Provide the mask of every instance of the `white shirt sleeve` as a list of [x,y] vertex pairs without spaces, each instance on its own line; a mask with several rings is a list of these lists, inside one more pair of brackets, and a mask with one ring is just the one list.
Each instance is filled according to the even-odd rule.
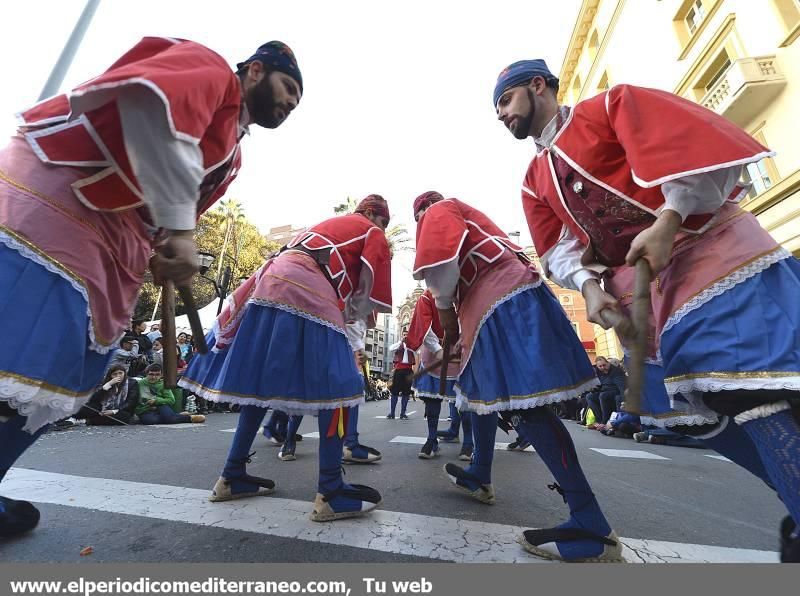
[[569,229],[565,228],[564,232],[556,245],[541,258],[542,266],[547,277],[556,284],[566,289],[580,290],[585,282],[590,279],[600,280],[600,273],[606,268],[598,263],[588,267],[582,264],[582,257],[585,249],[578,239]]
[[370,298],[374,282],[371,270],[366,266],[362,266],[358,287],[352,292],[345,304],[346,335],[353,351],[363,350],[365,346],[365,339],[367,327],[367,319],[376,306]]
[[710,172],[692,175],[666,182],[661,185],[662,192],[665,198],[665,203],[661,210],[671,210],[677,212],[683,222],[689,215],[713,213],[718,210],[728,198],[741,177],[742,165]]
[[442,348],[437,336],[432,329],[429,329],[425,336],[422,344],[435,354],[439,352]]
[[427,287],[435,299],[436,307],[442,309],[447,309],[452,307],[454,303],[458,282],[460,275],[460,271],[457,259],[452,260],[437,266],[424,269],[422,275]]
[[122,91],[117,100],[127,154],[147,205],[157,226],[175,230],[192,230],[195,226],[199,188],[203,178],[203,157],[199,146],[186,141],[176,139],[170,131],[163,102],[154,92],[143,86],[135,85]]

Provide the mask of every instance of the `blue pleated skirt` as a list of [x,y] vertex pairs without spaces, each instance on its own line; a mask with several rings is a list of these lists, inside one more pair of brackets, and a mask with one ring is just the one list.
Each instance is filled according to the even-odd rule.
[[69,416],[82,406],[102,379],[114,350],[100,353],[91,349],[87,300],[68,280],[0,242],[0,325],[6,340],[0,344],[0,398],[29,418],[25,429],[33,431],[47,423]]
[[667,391],[672,397],[673,408],[679,412],[694,413],[708,412],[700,398],[701,392],[737,389],[783,389],[800,390],[800,261],[790,257],[780,261],[707,301],[667,327],[661,334],[660,345]]
[[430,374],[423,374],[414,383],[414,389],[418,397],[441,399],[446,398],[455,398],[455,380],[449,378],[446,382],[446,396],[439,395],[439,390],[440,382],[438,377]]
[[482,414],[493,412],[532,408],[577,397],[598,384],[594,370],[582,345],[556,298],[544,283],[536,287],[527,289],[500,302],[479,329],[469,361],[456,383],[458,409],[467,409]]
[[[291,413],[309,414],[320,410],[357,405],[364,400],[364,381],[355,364],[353,353],[344,334],[328,326],[276,307],[251,303],[247,307],[233,342],[225,349],[194,357],[180,382],[181,386],[209,400],[249,405],[269,406]],[[210,349],[214,346],[214,332],[206,336]]]
[[[646,363],[645,368],[644,385],[642,389],[640,413],[642,424],[651,426],[668,427],[679,425],[694,425],[713,424],[718,421],[718,416],[706,407],[699,411],[690,412],[685,409],[677,411],[672,408],[672,402],[664,384],[664,368],[658,364]],[[682,396],[678,396],[679,400],[685,401]]]

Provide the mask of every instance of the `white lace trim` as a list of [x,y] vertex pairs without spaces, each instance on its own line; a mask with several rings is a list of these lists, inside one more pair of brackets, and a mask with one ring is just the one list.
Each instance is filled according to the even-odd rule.
[[676,415],[664,418],[660,417],[640,416],[641,425],[654,426],[661,428],[668,428],[676,426],[701,426],[711,424],[715,424],[720,420],[715,416],[693,415]]
[[792,256],[784,247],[777,247],[775,250],[764,256],[735,271],[728,276],[704,290],[684,304],[674,313],[668,319],[661,332],[662,335],[678,323],[689,313],[699,308],[711,300],[761,272],[778,262]]
[[750,377],[722,379],[717,377],[704,377],[684,379],[669,382],[665,382],[666,390],[670,396],[680,393],[691,402],[692,400],[687,396],[694,392],[713,392],[737,390],[779,390],[783,389],[787,390],[800,391],[800,375],[787,373],[786,377],[770,377],[756,378]]
[[101,354],[106,354],[117,346],[122,335],[118,338],[110,345],[106,346],[98,343],[94,332],[93,317],[90,306],[88,293],[85,287],[50,260],[46,259],[25,245],[19,242],[11,236],[3,232],[0,232],[0,243],[18,252],[19,254],[43,267],[48,271],[57,275],[69,283],[76,291],[80,293],[86,303],[86,312],[89,320],[88,327],[88,333],[90,340],[90,349]]
[[305,402],[278,397],[261,399],[229,394],[210,390],[184,377],[177,383],[182,387],[203,398],[213,402],[255,406],[279,410],[298,415],[312,414],[321,410],[330,410],[342,407],[354,407],[365,403],[364,394],[347,398],[338,398],[325,403],[317,402]]
[[791,409],[791,407],[788,401],[782,401],[773,403],[762,405],[739,414],[734,418],[736,424],[741,425],[754,420],[765,418],[784,411]]
[[[658,366],[663,368],[663,361],[661,358],[660,349],[657,353],[655,358],[651,357],[645,357],[644,362],[646,364]],[[623,357],[627,362],[630,358],[630,350],[623,346]]]
[[299,308],[285,304],[264,299],[252,298],[248,302],[248,304],[254,304],[278,309],[322,325],[331,329],[345,336],[346,336],[344,329],[331,322],[299,309]]
[[464,371],[471,357],[473,347],[483,326],[498,307],[524,291],[539,287],[542,283],[542,278],[540,277],[536,282],[525,284],[513,290],[499,299],[490,306],[479,321],[473,336],[473,345],[470,346],[470,351],[466,358],[464,358],[461,365],[460,372]]
[[[227,338],[227,334],[231,329],[236,328],[237,332],[239,324],[247,309],[248,304],[246,303],[243,307],[239,308],[234,317],[227,322],[224,328],[220,328],[219,319],[215,319],[212,330],[215,340],[215,344],[211,351],[216,353],[228,347],[232,341],[233,338]],[[220,348],[220,343],[224,347]],[[233,333],[234,338],[236,333]]]
[[599,385],[597,378],[592,378],[575,387],[566,389],[558,389],[542,394],[527,398],[512,397],[490,404],[478,401],[469,402],[457,382],[455,386],[457,408],[461,411],[471,411],[481,415],[489,414],[494,412],[530,409],[575,398]]
[[0,401],[5,401],[21,415],[27,417],[27,422],[23,429],[32,433],[46,425],[70,416],[78,411],[90,398],[92,391],[74,397],[61,394],[45,388],[40,385],[33,385],[8,377],[0,377]]
[[443,396],[438,393],[431,393],[431,392],[415,390],[416,397],[422,397],[442,400],[452,396],[447,395]]

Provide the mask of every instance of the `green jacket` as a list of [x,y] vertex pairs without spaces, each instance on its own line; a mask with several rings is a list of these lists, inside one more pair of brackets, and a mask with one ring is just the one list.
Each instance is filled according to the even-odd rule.
[[[164,405],[173,406],[176,400],[172,390],[165,389],[163,380],[153,384],[149,383],[146,377],[138,381],[139,389],[139,401],[134,412],[138,415],[149,411],[153,411],[159,406]],[[155,406],[148,405],[148,400],[155,400]]]

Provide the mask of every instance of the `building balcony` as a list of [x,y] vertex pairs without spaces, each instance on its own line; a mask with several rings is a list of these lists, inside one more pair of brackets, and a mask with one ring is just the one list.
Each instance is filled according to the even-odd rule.
[[743,58],[735,61],[702,99],[700,104],[726,117],[739,126],[744,126],[766,107],[783,89],[787,82],[785,75],[779,70],[775,55],[767,56]]

